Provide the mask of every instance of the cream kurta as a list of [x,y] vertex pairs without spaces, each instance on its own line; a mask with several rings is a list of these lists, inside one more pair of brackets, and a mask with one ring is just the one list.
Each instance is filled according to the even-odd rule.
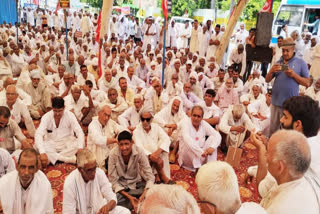
[[97,162],[99,167],[101,167],[105,165],[105,161],[109,155],[110,150],[115,147],[116,144],[107,145],[107,139],[110,138],[114,138],[124,129],[111,119],[110,118],[105,127],[104,125],[104,128],[98,120],[98,118],[93,118],[93,119],[88,128],[88,133],[87,146],[96,156]]
[[[232,105],[224,114],[221,119],[219,126],[219,130],[226,134],[227,136],[226,142],[227,146],[234,146],[238,147],[243,143],[246,133],[246,131],[251,131],[255,129],[255,127],[246,113],[243,113],[241,118],[237,121],[234,120],[232,113]],[[232,126],[243,126],[245,127],[245,131],[243,133],[239,133],[235,131],[230,131],[230,130]]]

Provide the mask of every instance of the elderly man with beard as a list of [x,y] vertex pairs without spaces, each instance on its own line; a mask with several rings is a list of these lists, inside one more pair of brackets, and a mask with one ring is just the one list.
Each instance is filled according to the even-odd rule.
[[[92,116],[92,114],[89,115],[90,112],[94,110],[94,107],[90,92],[88,87],[86,86],[73,85],[71,88],[71,94],[70,94],[64,98],[65,102],[66,110],[68,110],[74,113],[78,121],[83,125],[87,125],[91,122]],[[86,118],[89,116],[91,118]]]
[[133,139],[136,145],[143,150],[145,155],[147,155],[152,167],[157,175],[157,179],[167,184],[172,182],[170,179],[170,170],[168,153],[169,153],[170,142],[170,138],[162,128],[157,124],[152,122],[153,116],[153,112],[150,108],[144,107],[140,113],[140,118],[141,122],[136,128],[133,133]]
[[41,82],[40,81],[41,76],[40,75],[40,71],[36,69],[37,70],[32,70],[30,73],[32,82],[27,85],[24,87],[24,91],[31,96],[32,100],[32,104],[29,106],[29,110],[31,115],[34,119],[40,119],[46,112],[50,111],[51,107],[51,98],[49,89]]
[[18,124],[21,122],[24,123],[28,131],[28,134],[32,137],[34,137],[35,131],[35,127],[27,107],[23,102],[23,101],[18,98],[19,96],[17,92],[16,87],[15,85],[8,85],[6,89],[6,98],[0,100],[0,106],[7,106],[10,110],[11,114],[11,118]]
[[107,168],[108,166],[104,164],[109,155],[110,150],[114,147],[117,142],[116,136],[121,132],[124,128],[118,125],[115,121],[111,119],[112,110],[106,105],[100,105],[98,108],[98,117],[94,117],[88,128],[88,134],[87,147],[94,153],[97,158],[97,163],[99,167],[103,167]]
[[63,162],[70,163],[75,163],[76,159],[75,155],[78,151],[84,147],[84,135],[82,130],[75,116],[71,111],[65,110],[65,106],[64,101],[62,97],[56,97],[52,99],[52,105],[53,109],[45,114],[42,118],[39,126],[36,131],[35,138],[35,144],[38,149],[40,154],[40,158],[42,166],[46,167],[48,163],[48,159],[54,165],[58,160]]
[[218,107],[223,110],[223,111],[229,107],[229,105],[234,105],[239,103],[239,97],[238,93],[233,87],[233,82],[232,78],[228,78],[225,82],[225,85],[221,87],[218,91],[217,95],[215,98],[215,102],[217,102]]
[[180,122],[179,127],[181,127],[179,134],[179,148],[178,155],[179,153],[178,161],[179,165],[191,171],[195,171],[199,168],[204,164],[208,162],[217,160],[217,149],[221,141],[221,137],[219,133],[209,124],[203,120],[204,111],[201,106],[194,106],[191,111],[191,118],[186,118]]
[[96,159],[94,155],[91,151],[87,149],[83,149],[78,153],[77,158],[77,168],[69,174],[65,181],[63,191],[63,214],[76,213],[84,213],[115,214],[128,214],[131,212],[125,208],[117,206],[117,201],[116,194],[112,190],[111,184],[105,174],[101,169],[97,167]]
[[320,78],[317,78],[319,79],[315,80],[314,84],[308,88],[305,92],[305,95],[310,97],[316,101],[320,101]]
[[102,76],[98,81],[98,85],[99,89],[107,93],[107,91],[111,88],[115,88],[117,84],[117,82],[116,78],[113,77],[110,69],[106,69],[104,75],[102,75]]
[[111,115],[111,119],[112,119],[117,122],[118,122],[118,116],[122,114],[128,107],[128,105],[124,99],[120,96],[118,96],[118,93],[116,89],[114,88],[110,88],[108,91],[108,99],[106,99],[103,103],[103,105],[105,105],[109,106],[112,111]]
[[159,79],[155,77],[152,80],[152,87],[149,87],[146,92],[144,97],[145,99],[145,106],[147,106],[153,110],[153,112],[157,113],[158,112],[169,102],[169,98],[167,94],[163,89]]
[[17,170],[12,171],[4,176],[0,180],[0,212],[3,211],[3,213],[37,213],[52,214],[54,213],[52,192],[51,185],[45,174],[39,170],[38,157],[37,152],[33,149],[26,149],[20,154],[17,167]]
[[129,131],[133,132],[136,127],[140,122],[140,114],[139,116],[140,111],[143,107],[144,99],[143,101],[143,96],[139,94],[136,94],[134,98],[134,105],[130,107],[121,114],[118,118],[119,124],[124,127],[128,129]]
[[[219,125],[219,129],[223,139],[223,143],[225,143],[227,147],[229,146],[240,147],[245,140],[245,139],[249,137],[250,132],[254,132],[255,131],[255,127],[249,117],[245,112],[244,108],[245,107],[240,104],[231,107],[226,111],[222,117]],[[226,153],[227,149],[224,145],[220,148]]]
[[175,163],[177,150],[178,150],[179,143],[178,136],[179,138],[178,131],[178,124],[179,122],[187,117],[183,109],[183,105],[181,97],[175,96],[168,105],[155,115],[154,122],[160,125],[167,133],[170,138],[172,151],[170,151],[170,153],[169,157],[170,163]]

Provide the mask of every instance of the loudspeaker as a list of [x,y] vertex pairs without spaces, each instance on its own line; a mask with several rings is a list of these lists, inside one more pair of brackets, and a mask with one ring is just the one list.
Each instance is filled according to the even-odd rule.
[[268,47],[270,43],[270,41],[272,37],[272,29],[273,17],[273,13],[272,13],[260,12],[262,13],[258,13],[257,17],[256,28],[255,42],[256,46]]
[[247,44],[245,50],[246,48],[246,60],[249,61],[256,61],[264,63],[266,62],[271,63],[273,55],[273,53],[272,48],[266,47],[257,46],[254,48],[251,47],[251,45]]

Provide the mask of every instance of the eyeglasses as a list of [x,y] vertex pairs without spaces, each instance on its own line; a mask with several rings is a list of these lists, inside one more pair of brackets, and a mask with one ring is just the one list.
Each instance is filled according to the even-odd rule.
[[152,118],[151,117],[149,118],[144,118],[142,117],[140,118],[142,122],[145,121],[150,122]]

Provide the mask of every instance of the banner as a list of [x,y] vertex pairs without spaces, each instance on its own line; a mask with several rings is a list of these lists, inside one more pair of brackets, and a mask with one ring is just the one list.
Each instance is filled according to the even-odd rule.
[[70,7],[70,0],[59,0],[60,2],[60,8],[65,9],[71,8]]
[[168,9],[168,0],[162,0],[162,5],[163,15],[165,18],[166,19],[167,19]]
[[272,11],[272,5],[273,1],[271,0],[266,0],[266,1],[261,10],[259,11],[262,12],[266,12],[271,13]]

